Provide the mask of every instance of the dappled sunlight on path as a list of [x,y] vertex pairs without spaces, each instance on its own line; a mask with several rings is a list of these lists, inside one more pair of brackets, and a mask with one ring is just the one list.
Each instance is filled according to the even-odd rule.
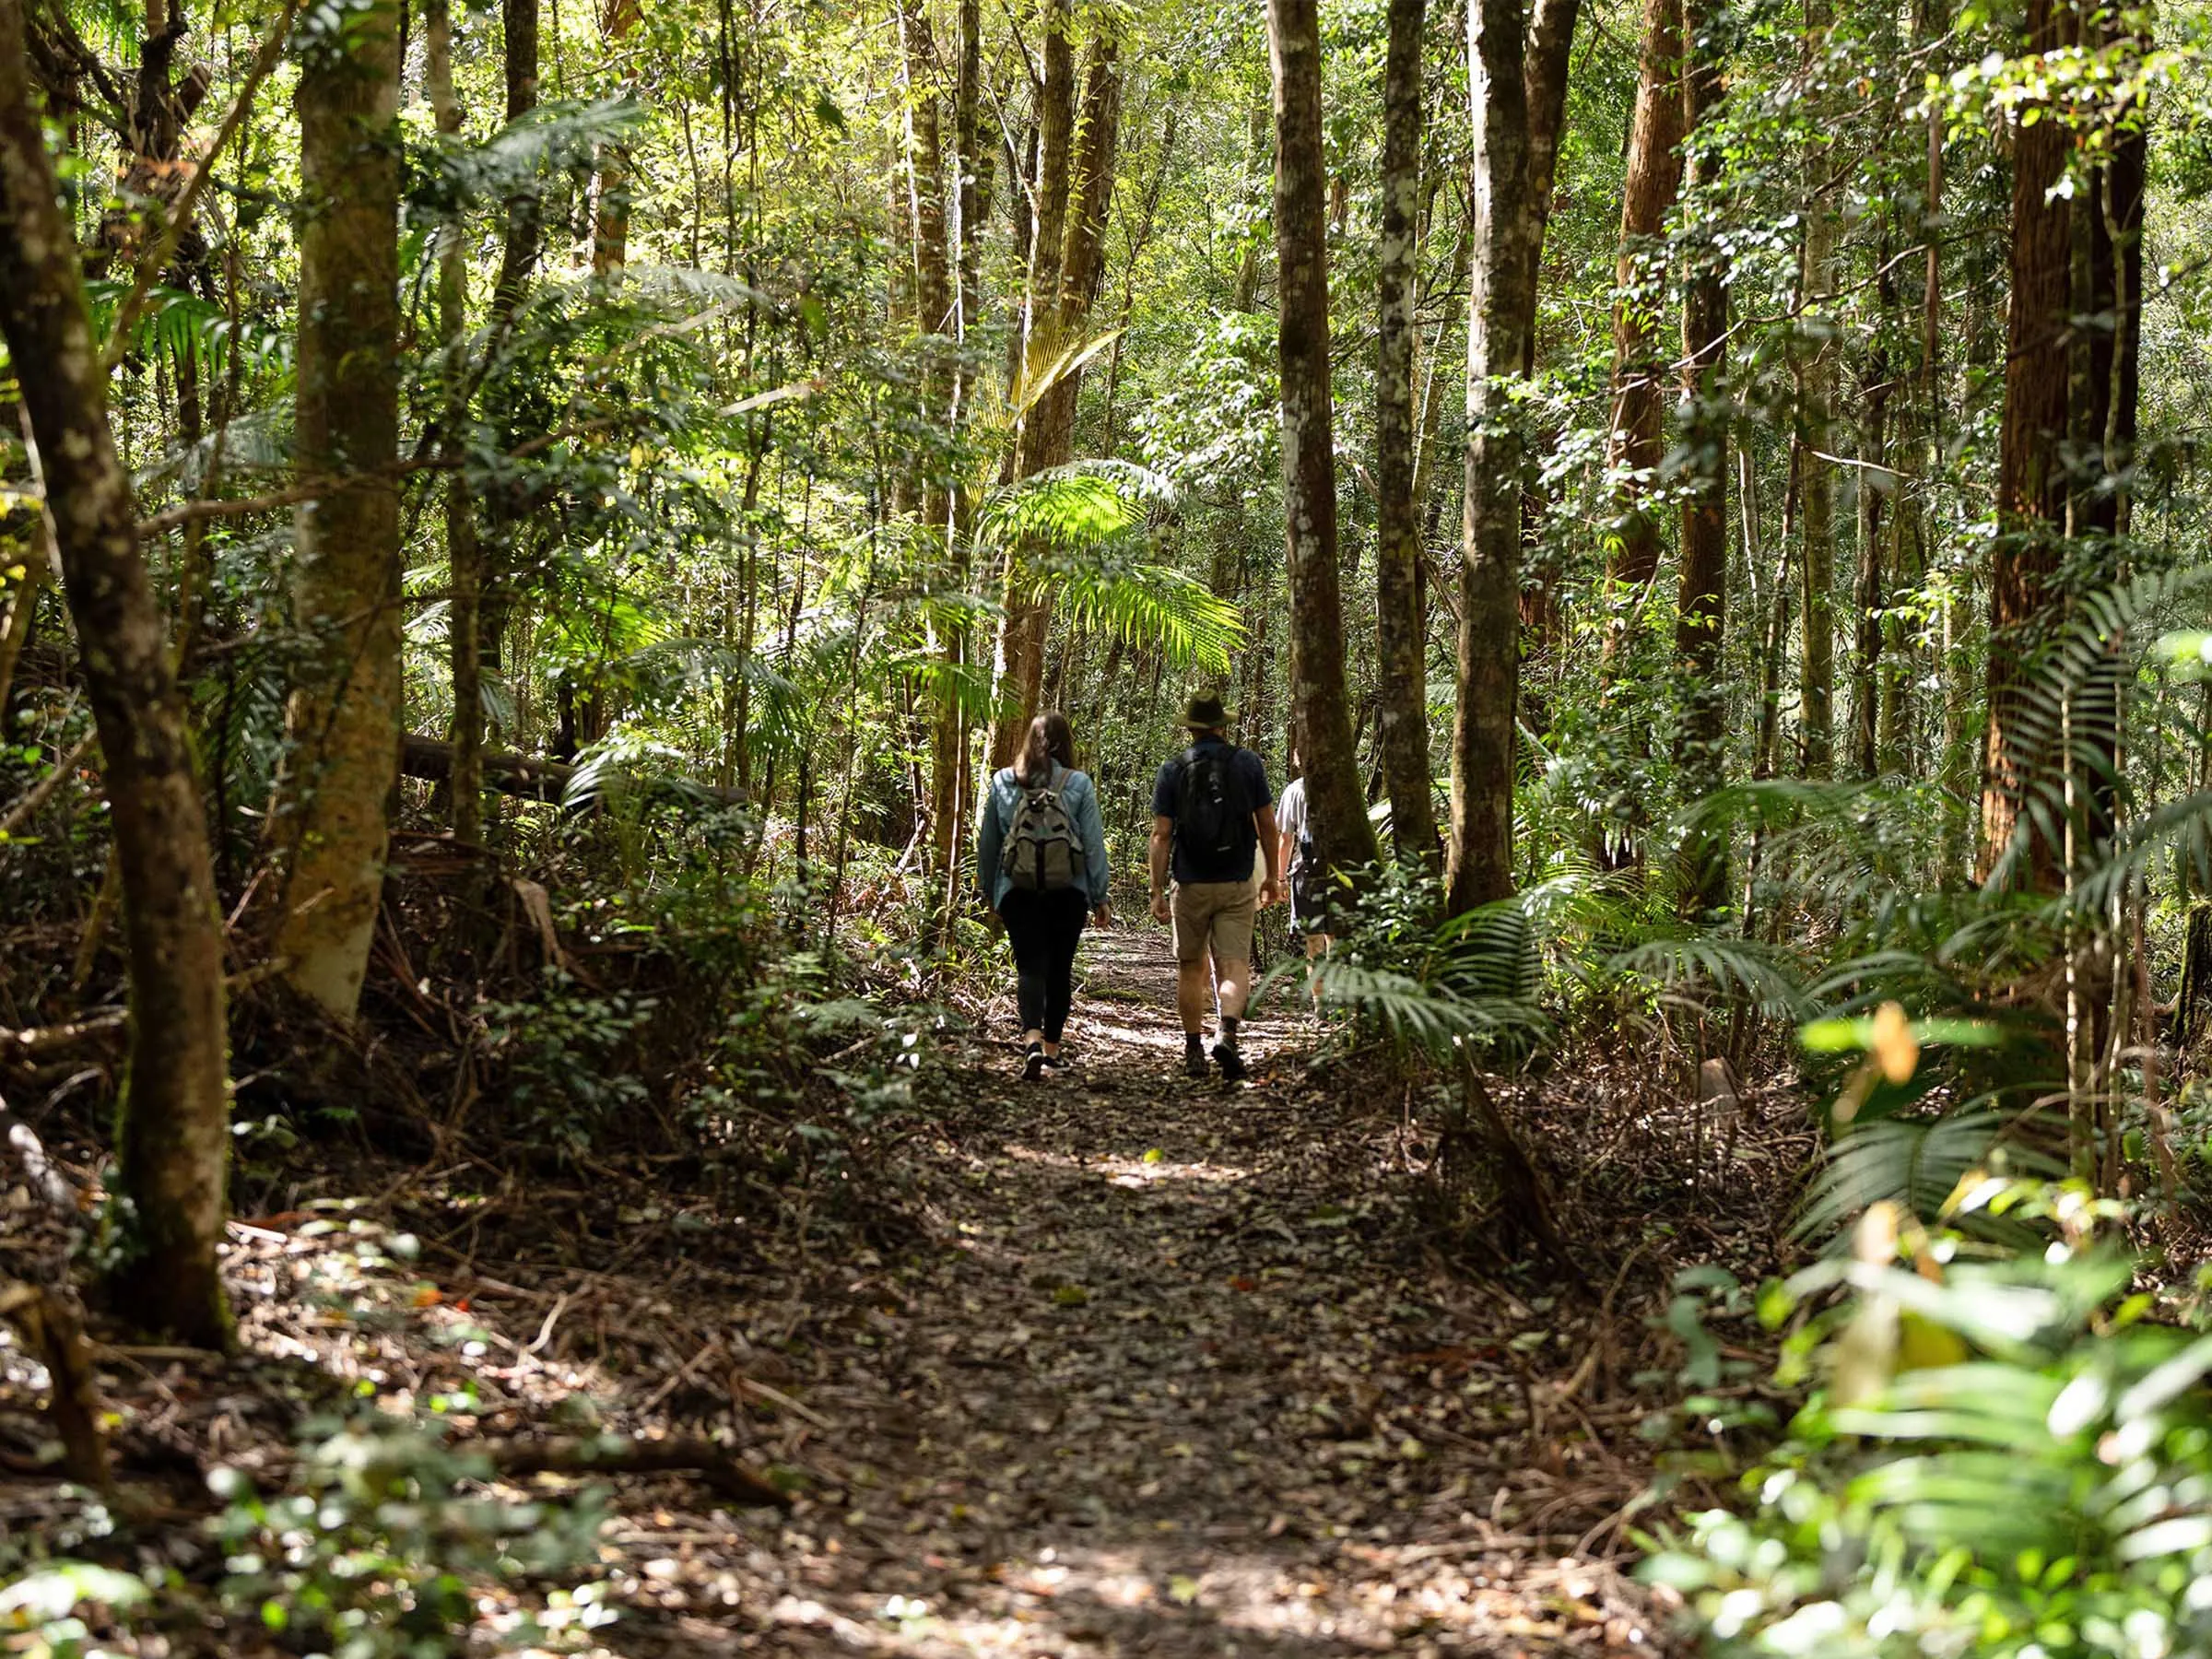
[[1147,925],[1089,942],[1067,1073],[1033,1087],[1016,1080],[1011,1049],[977,1045],[936,1142],[914,1171],[937,1236],[850,1277],[864,1329],[813,1399],[834,1404],[841,1488],[804,1498],[778,1539],[754,1539],[736,1616],[724,1624],[690,1610],[615,1650],[948,1655],[1251,1655],[1638,1653],[1658,1645],[1641,1598],[1610,1564],[1558,1554],[1633,1493],[1583,1450],[1544,1470],[1523,1468],[1524,1364],[1545,1364],[1546,1329],[1518,1329],[1500,1297],[1441,1273],[1426,1259],[1383,1116],[1310,1085],[1298,1054],[1312,1030],[1275,1016],[1248,1030],[1257,1082],[1244,1088],[1182,1079],[1164,938]]

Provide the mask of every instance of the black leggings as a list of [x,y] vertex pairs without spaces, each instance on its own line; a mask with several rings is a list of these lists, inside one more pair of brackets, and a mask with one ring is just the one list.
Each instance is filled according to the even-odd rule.
[[1018,1001],[1023,1031],[1041,1030],[1047,1041],[1059,1041],[1072,1001],[1073,965],[1088,911],[1087,899],[1080,888],[1042,893],[1010,889],[998,908],[1012,947],[1018,972]]

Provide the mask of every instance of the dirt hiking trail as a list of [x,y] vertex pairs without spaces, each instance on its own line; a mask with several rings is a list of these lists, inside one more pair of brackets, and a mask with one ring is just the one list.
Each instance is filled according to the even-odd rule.
[[[858,1168],[831,1136],[798,1172],[759,1169],[747,1143],[723,1159],[610,1151],[528,1173],[443,1143],[429,1164],[364,1135],[350,1160],[302,1160],[260,1188],[268,1212],[234,1222],[226,1264],[242,1355],[119,1348],[100,1370],[124,1477],[165,1497],[179,1524],[109,1536],[17,1441],[0,1434],[0,1530],[206,1585],[224,1571],[207,1516],[217,1465],[282,1490],[304,1425],[335,1411],[429,1424],[456,1446],[594,1433],[701,1446],[791,1486],[790,1509],[746,1508],[696,1473],[602,1476],[611,1524],[599,1534],[602,1600],[619,1614],[578,1650],[637,1659],[722,1654],[1327,1659],[1340,1654],[1632,1655],[1665,1649],[1665,1623],[1628,1578],[1627,1520],[1650,1475],[1626,1378],[1647,1359],[1645,1315],[1516,1268],[1447,1268],[1423,1171],[1436,1148],[1381,1065],[1351,1055],[1317,1066],[1315,1025],[1279,991],[1246,1031],[1249,1085],[1183,1079],[1165,935],[1145,923],[1087,940],[1066,1070],[1025,1085],[1013,1042],[955,1035],[929,1054]],[[41,1374],[0,1354],[0,1422],[35,1427]],[[207,1625],[201,1642],[118,1652],[252,1655],[278,1651]],[[574,1489],[580,1480],[541,1475],[500,1484],[514,1499]],[[1614,1198],[1628,1237],[1649,1237],[1648,1214]],[[980,1023],[994,1033],[1011,1026],[1010,993]],[[515,1609],[511,1591],[485,1592],[486,1618]],[[1595,1264],[1639,1253],[1583,1241]]]
[[1604,1554],[1636,1488],[1565,1393],[1583,1354],[1552,1335],[1548,1308],[1448,1275],[1423,1248],[1404,1127],[1383,1100],[1359,1098],[1356,1062],[1317,1088],[1300,1064],[1316,1033],[1276,1006],[1247,1031],[1250,1086],[1183,1080],[1171,967],[1160,935],[1124,928],[1087,940],[1067,1071],[1035,1086],[1016,1077],[1016,1051],[977,1046],[958,1109],[916,1173],[934,1238],[853,1271],[846,1294],[864,1307],[862,1342],[806,1397],[828,1419],[847,1488],[835,1500],[803,1500],[776,1542],[746,1531],[735,1617],[681,1613],[661,1630],[680,1645],[815,1653],[1088,1655],[1629,1654],[1661,1647],[1643,1597]]

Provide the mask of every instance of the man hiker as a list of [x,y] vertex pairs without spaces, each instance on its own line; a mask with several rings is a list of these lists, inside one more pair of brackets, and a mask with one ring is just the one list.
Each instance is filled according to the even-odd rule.
[[[1183,723],[1194,737],[1189,749],[1162,766],[1156,781],[1149,865],[1152,914],[1171,926],[1178,968],[1177,1003],[1185,1039],[1184,1070],[1189,1077],[1205,1077],[1208,1069],[1202,1029],[1209,982],[1218,1002],[1219,1026],[1212,1054],[1225,1079],[1239,1082],[1247,1075],[1236,1041],[1251,990],[1253,936],[1257,908],[1274,901],[1279,890],[1279,843],[1271,793],[1261,757],[1227,741],[1227,713],[1218,697],[1202,696],[1190,701]],[[1264,854],[1265,877],[1254,891],[1255,868]]]

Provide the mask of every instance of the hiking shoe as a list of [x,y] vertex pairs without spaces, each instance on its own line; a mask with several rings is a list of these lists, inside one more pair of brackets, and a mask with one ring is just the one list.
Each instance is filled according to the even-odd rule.
[[1048,1071],[1057,1071],[1070,1064],[1068,1056],[1064,1053],[1054,1053],[1047,1052],[1043,1056],[1042,1064]]
[[1199,1043],[1194,1041],[1186,1045],[1183,1066],[1187,1077],[1202,1079],[1208,1076],[1208,1067],[1205,1051]]
[[1024,1081],[1032,1082],[1041,1080],[1048,1061],[1041,1046],[1033,1045],[1027,1050],[1022,1075]]
[[1224,1080],[1233,1083],[1244,1081],[1249,1074],[1237,1048],[1226,1043],[1217,1043],[1212,1052],[1214,1060],[1219,1065]]

